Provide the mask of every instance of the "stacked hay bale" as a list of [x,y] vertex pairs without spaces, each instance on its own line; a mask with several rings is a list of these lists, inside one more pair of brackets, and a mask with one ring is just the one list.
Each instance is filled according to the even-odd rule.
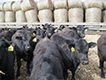
[[[0,23],[6,22],[5,21],[5,14],[3,6],[4,6],[5,2],[1,3],[0,4]],[[0,25],[0,26],[4,26],[5,25]]]
[[[38,22],[37,15],[37,6],[34,0],[26,0],[21,3],[21,7],[22,11],[26,12],[25,13],[25,15],[27,22]],[[29,26],[29,25],[28,24],[28,26]]]
[[68,15],[67,8],[68,10],[67,4],[67,0],[54,0],[53,4],[54,6],[54,10],[55,8],[54,13],[54,22],[67,22],[68,20]]
[[12,9],[12,4],[13,6],[14,1],[8,1],[10,2],[6,2],[4,5],[5,17],[5,22],[8,22],[6,23],[11,22],[15,22],[15,14]]
[[68,14],[68,18],[69,22],[83,22],[83,16],[84,18],[83,11],[82,4],[81,0],[68,0],[68,9],[69,7]]
[[[21,10],[21,5],[22,1],[19,1],[15,2],[12,6],[12,8],[15,13],[16,21],[17,23],[26,22],[26,19],[24,11]],[[18,24],[17,24],[16,26],[22,26]]]
[[53,8],[53,4],[51,0],[39,0],[37,3],[38,11],[39,9],[38,14],[38,18],[40,22],[53,22],[53,13],[52,12]]
[[86,22],[101,22],[102,11],[103,5],[102,4],[102,0],[87,0],[84,2],[84,6],[86,10],[85,17]]
[[[103,0],[103,5],[102,18],[102,22],[106,23],[106,0]],[[106,27],[106,26],[102,26],[105,27]]]

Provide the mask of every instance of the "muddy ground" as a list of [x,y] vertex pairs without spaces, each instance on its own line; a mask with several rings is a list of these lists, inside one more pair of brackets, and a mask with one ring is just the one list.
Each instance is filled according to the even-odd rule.
[[[106,78],[104,79],[102,79],[100,76],[100,72],[101,74],[99,67],[98,69],[99,64],[99,60],[97,52],[97,47],[89,49],[89,54],[88,52],[89,56],[88,54],[89,60],[89,65],[82,65],[80,64],[76,72],[75,76],[76,80],[102,80],[106,80]],[[31,77],[26,74],[27,69],[26,71],[26,61],[25,63],[22,59],[21,73],[21,76],[17,79],[15,80],[29,80],[29,77]],[[101,36],[97,34],[93,34],[95,35],[86,35],[85,39],[89,42],[94,41],[92,42],[97,42],[97,39]],[[67,80],[70,80],[71,78],[71,73],[72,72],[68,71],[69,72],[69,76]],[[106,76],[106,62],[105,65],[105,69],[104,67],[105,71],[104,70],[105,74]],[[16,63],[15,65],[15,74],[16,72]]]

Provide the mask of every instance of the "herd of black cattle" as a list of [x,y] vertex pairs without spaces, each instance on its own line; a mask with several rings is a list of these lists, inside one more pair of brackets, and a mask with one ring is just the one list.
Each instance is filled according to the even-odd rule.
[[[75,80],[75,72],[77,68],[80,63],[84,65],[90,64],[89,63],[88,56],[88,52],[89,48],[92,48],[96,46],[97,45],[98,50],[98,54],[100,61],[101,77],[104,78],[105,78],[104,69],[103,71],[104,64],[103,64],[106,59],[106,52],[105,54],[106,46],[106,34],[100,35],[102,36],[98,39],[97,44],[93,42],[86,43],[88,42],[82,38],[86,37],[85,36],[84,31],[89,28],[79,25],[76,27],[65,27],[64,25],[60,25],[59,28],[55,28],[49,24],[45,24],[41,26],[43,27],[42,28],[38,27],[34,28],[28,28],[27,26],[23,26],[23,28],[13,29],[6,28],[2,29],[0,29],[0,80],[14,80],[14,65],[15,57],[16,55],[17,65],[17,70],[16,77],[17,79],[20,75],[21,59],[27,61],[27,73],[30,74],[30,80],[67,80],[68,74],[67,69],[69,69],[72,73],[72,80]],[[30,64],[31,66],[31,72],[30,69]],[[31,63],[32,61],[32,65]]]

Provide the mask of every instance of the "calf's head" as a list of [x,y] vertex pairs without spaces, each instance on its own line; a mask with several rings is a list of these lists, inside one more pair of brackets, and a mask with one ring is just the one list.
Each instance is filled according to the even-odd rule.
[[55,28],[51,26],[50,28],[47,28],[46,32],[49,38],[50,36],[51,38],[52,34],[54,34],[54,32]]
[[96,46],[96,43],[92,42],[88,43],[83,39],[82,38],[78,39],[75,43],[73,47],[74,47],[75,51],[70,50],[75,53],[75,57],[79,60],[81,64],[85,65],[89,63],[88,56],[88,52],[89,48],[92,48]]
[[84,38],[85,37],[85,33],[84,33],[87,28],[88,30],[88,27],[84,27],[83,25],[79,25],[75,28],[74,26],[74,28],[76,31],[79,37],[80,38]]
[[30,50],[31,49],[31,45],[30,44],[32,41],[33,37],[29,34],[25,34],[23,35],[19,35],[15,37],[18,42],[17,43],[18,47],[21,48],[22,51],[26,52]]

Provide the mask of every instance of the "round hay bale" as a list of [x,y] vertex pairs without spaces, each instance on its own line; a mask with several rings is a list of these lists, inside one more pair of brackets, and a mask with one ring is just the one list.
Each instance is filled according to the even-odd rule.
[[6,11],[5,14],[5,22],[15,22],[15,13],[12,11]]
[[53,10],[53,4],[51,0],[39,0],[37,3],[38,10],[49,9]]
[[[103,11],[102,12],[102,22],[106,23],[106,10],[105,10]],[[102,26],[105,27],[106,27],[106,26]]]
[[103,9],[103,7],[102,0],[85,0],[83,4],[84,5],[84,9],[91,8],[98,8]]
[[99,8],[88,8],[87,10],[86,8],[85,19],[86,17],[86,22],[101,22],[101,20],[102,10]]
[[19,10],[21,10],[21,5],[22,1],[17,1],[19,2],[15,2],[12,6],[12,10],[15,12]]
[[67,0],[55,0],[53,3],[55,9],[61,9],[66,8],[67,10]]
[[103,0],[103,9],[106,9],[106,0]]
[[67,13],[67,9],[57,9],[55,10],[54,11],[54,21],[57,22],[67,22],[67,16],[68,18]]
[[68,14],[69,22],[83,22],[83,9],[81,8],[71,8],[70,10],[69,8]]
[[23,1],[21,4],[21,8],[23,11],[27,11],[33,9],[37,9],[37,6],[34,0],[25,0],[27,1]]
[[0,20],[0,22],[5,22],[5,12],[4,11],[0,11],[0,17],[1,15]]
[[4,11],[12,11],[12,6],[14,2],[15,4],[15,1],[8,1],[10,2],[6,2],[4,5]]
[[0,4],[0,11],[3,11],[4,10],[4,6],[5,2],[1,3]]
[[27,21],[28,22],[38,22],[37,15],[37,10],[28,10],[30,11],[26,11],[25,14]]
[[82,1],[80,0],[68,0],[68,8],[82,8]]
[[26,22],[26,19],[24,11],[20,10],[16,12],[16,22]]
[[102,18],[103,22],[106,22],[106,11],[105,9],[102,13]]
[[42,22],[53,22],[53,17],[52,10],[48,9],[43,9],[45,10],[40,10],[38,14],[39,21]]

